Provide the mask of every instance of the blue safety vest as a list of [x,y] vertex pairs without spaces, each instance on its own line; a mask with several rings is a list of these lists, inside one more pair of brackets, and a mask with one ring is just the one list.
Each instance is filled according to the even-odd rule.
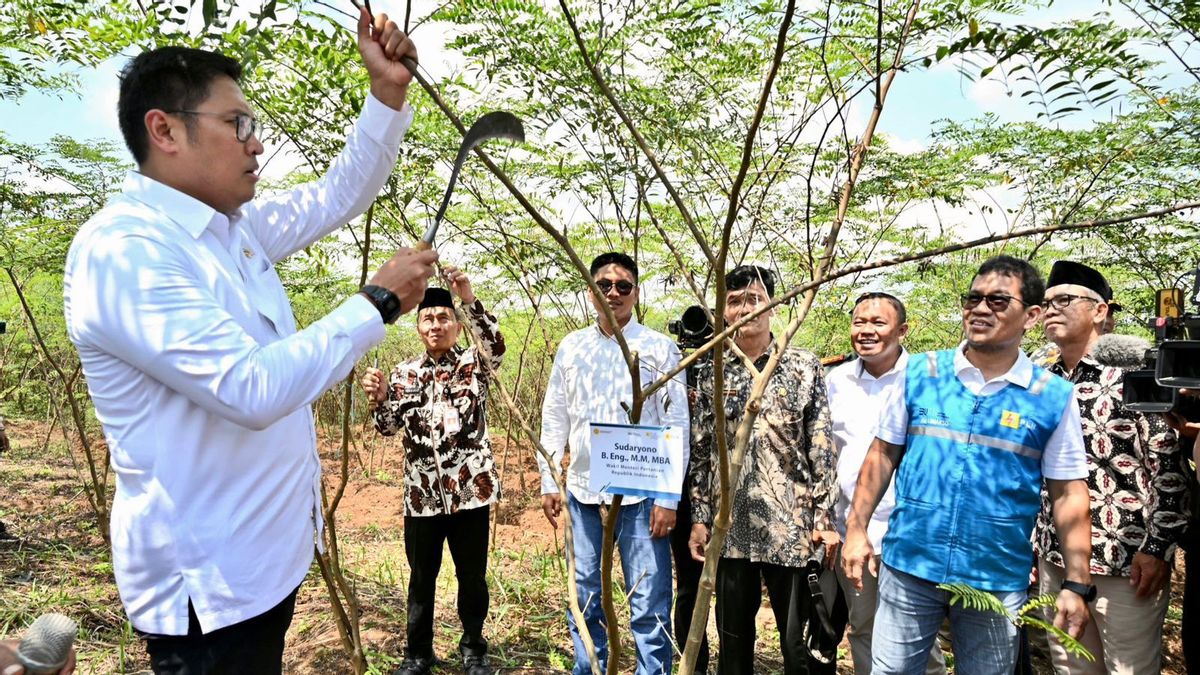
[[909,415],[906,447],[896,479],[896,503],[883,544],[883,560],[893,568],[935,583],[960,582],[988,591],[1016,591],[1026,589],[1033,559],[1031,535],[1040,506],[1042,453],[1066,409],[1072,389],[1071,383],[1036,365],[1028,389],[1011,383],[992,395],[976,396],[960,383],[954,369],[954,349],[917,355],[910,359],[906,373],[905,400]]

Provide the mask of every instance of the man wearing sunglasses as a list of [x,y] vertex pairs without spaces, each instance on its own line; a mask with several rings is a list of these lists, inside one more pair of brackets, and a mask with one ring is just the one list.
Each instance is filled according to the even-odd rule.
[[[671,426],[687,437],[689,424],[685,377],[682,371],[644,401],[640,419],[631,420],[632,377],[614,333],[621,331],[630,351],[638,354],[640,387],[647,387],[679,364],[680,350],[671,338],[643,326],[633,314],[639,296],[637,264],[628,255],[611,251],[595,258],[589,270],[602,295],[588,294],[597,312],[596,324],[566,335],[556,353],[542,407],[541,445],[554,457],[553,468],[539,455],[544,514],[555,529],[563,508],[568,508],[574,531],[574,557],[579,602],[603,672],[607,666],[608,652],[601,604],[602,504],[611,503],[611,495],[592,491],[589,484],[590,459],[590,422]],[[636,647],[636,675],[671,673],[672,656],[671,615],[672,586],[670,533],[674,526],[678,501],[625,496],[615,531],[631,616],[630,628]],[[574,675],[585,675],[592,671],[573,616],[567,613],[575,651]],[[571,454],[566,476],[566,505],[558,491],[555,476],[568,443]],[[668,458],[673,463],[687,467],[687,444],[681,456]],[[608,305],[616,321],[615,327],[603,311],[603,303]]]
[[[1091,622],[1080,640],[1096,658],[1092,663],[1073,657],[1055,640],[1049,646],[1056,671],[1064,673],[1154,673],[1161,669],[1162,629],[1170,594],[1169,581],[1175,550],[1187,526],[1185,504],[1187,480],[1182,469],[1183,454],[1177,436],[1162,415],[1133,412],[1123,404],[1122,380],[1131,358],[1140,363],[1150,344],[1127,336],[1104,336],[1104,328],[1110,307],[1111,289],[1101,272],[1075,261],[1061,260],[1052,265],[1042,309],[1045,333],[1058,348],[1059,355],[1047,369],[1074,383],[1087,451],[1092,533],[1089,566],[1097,592]],[[1043,593],[1057,589],[1063,581],[1063,547],[1053,521],[1048,495],[1044,493],[1035,536],[1040,588]]]
[[[878,575],[879,585],[872,658],[873,674],[921,674],[940,625],[948,614],[957,669],[966,673],[1012,674],[1018,650],[1018,629],[999,614],[949,605],[947,593],[937,588],[940,583],[962,583],[992,594],[1014,613],[1025,602],[1033,553],[1030,538],[1040,506],[1040,487],[1044,478],[1066,568],[1053,623],[1078,638],[1090,618],[1086,602],[1094,595],[1088,567],[1090,536],[1086,462],[1078,407],[1070,383],[1031,362],[1021,349],[1022,335],[1039,321],[1045,285],[1028,261],[999,255],[982,263],[961,303],[965,341],[956,349],[911,356],[903,380],[885,405],[854,492],[843,555],[844,575],[859,589],[865,572]],[[880,566],[866,527],[895,472],[896,503],[882,546]]]
[[143,637],[155,673],[278,673],[299,584],[308,573],[315,543],[323,548],[320,470],[311,404],[385,336],[384,326],[420,302],[437,253],[400,250],[375,273],[369,285],[299,332],[274,264],[365,212],[390,174],[412,114],[405,102],[411,74],[399,59],[417,56],[412,42],[382,14],[374,31],[364,10],[358,21],[358,48],[370,79],[370,94],[344,148],[323,178],[273,197],[254,199],[261,142],[257,123],[239,85],[241,65],[221,53],[171,46],[139,54],[122,71],[118,107],[119,126],[139,168],[128,175],[121,193],[79,230],[68,255],[64,284],[66,328],[79,353],[97,415],[103,426],[117,482],[111,517],[114,576],[133,628]]

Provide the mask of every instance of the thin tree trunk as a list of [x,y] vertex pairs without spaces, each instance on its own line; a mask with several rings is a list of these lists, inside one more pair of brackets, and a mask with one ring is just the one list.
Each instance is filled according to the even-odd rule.
[[[341,566],[336,513],[349,481],[349,466],[351,445],[353,398],[357,369],[351,370],[343,384],[339,478],[332,497],[328,496],[322,481],[322,513],[325,525],[326,552],[316,551],[316,557],[329,598],[341,644],[348,657],[356,675],[363,675],[370,667],[362,640],[360,621],[361,606],[354,588],[347,580]],[[371,232],[375,207],[373,202],[365,215],[359,286],[365,284],[370,270]]]
[[[97,461],[90,442],[87,437],[85,418],[80,406],[73,393],[72,380],[67,377],[57,362],[50,353],[41,334],[34,315],[12,268],[4,268],[17,295],[25,315],[39,347],[55,373],[67,399],[82,448],[85,454],[90,482],[85,481],[88,500],[97,521],[98,529],[105,542],[109,543],[110,539],[106,484],[107,472],[98,470]],[[68,438],[68,452],[71,446]]]

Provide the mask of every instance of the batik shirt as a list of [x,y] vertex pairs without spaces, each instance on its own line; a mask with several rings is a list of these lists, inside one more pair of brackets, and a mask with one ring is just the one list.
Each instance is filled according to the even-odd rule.
[[[811,536],[814,530],[834,530],[833,511],[837,498],[836,469],[826,389],[819,360],[809,352],[787,348],[765,391],[734,491],[730,531],[721,556],[801,568],[812,556]],[[689,467],[693,521],[711,526],[719,507],[719,467],[714,434],[713,365],[710,359],[696,365],[697,399],[692,418],[692,457]],[[736,433],[752,388],[752,376],[739,356],[729,352],[725,355],[724,399],[728,453],[732,459]],[[770,349],[756,360],[755,367],[761,371],[770,356]]]
[[396,366],[389,378],[388,399],[376,408],[374,417],[377,429],[386,436],[404,431],[403,445],[405,452],[405,513],[409,516],[428,516],[453,513],[490,504],[497,499],[499,482],[487,432],[486,415],[487,385],[491,376],[500,366],[505,346],[497,321],[478,300],[464,309],[478,342],[467,350],[457,346],[436,360],[427,354]]
[[[1080,411],[1088,463],[1087,482],[1090,494],[1092,551],[1089,572],[1100,575],[1129,576],[1134,555],[1139,551],[1170,562],[1186,526],[1185,503],[1188,482],[1182,472],[1182,456],[1177,437],[1160,415],[1130,411],[1122,404],[1124,369],[1099,363],[1090,354],[1083,357],[1071,375],[1066,373],[1061,358],[1055,359],[1048,369],[1073,382]],[[1061,567],[1065,566],[1053,522],[1048,493],[1042,489],[1042,505],[1034,535],[1036,553],[1046,560]]]

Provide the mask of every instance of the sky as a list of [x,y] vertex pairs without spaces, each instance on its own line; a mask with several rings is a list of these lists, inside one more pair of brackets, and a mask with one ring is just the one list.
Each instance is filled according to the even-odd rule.
[[[892,85],[878,129],[894,151],[915,152],[927,147],[937,126],[945,120],[964,122],[990,113],[1003,122],[1036,120],[1038,111],[1025,100],[1011,94],[1002,82],[996,79],[970,80],[951,63],[939,63],[928,69],[916,67],[900,73]],[[78,140],[104,139],[122,147],[116,116],[118,73],[128,57],[112,59],[96,68],[73,70],[81,82],[78,95],[30,94],[17,101],[0,101],[0,129],[14,141],[43,145],[56,134],[67,134]],[[1002,208],[987,216],[969,203],[961,207],[942,206],[937,212],[932,204],[918,204],[902,216],[903,225],[955,222],[959,237],[974,238],[1010,228]],[[463,60],[445,47],[452,26],[424,23],[415,35],[423,68],[434,83],[461,69]],[[1006,21],[1044,26],[1070,19],[1092,17],[1101,6],[1119,17],[1120,7],[1088,0],[1057,0],[1049,6]],[[264,156],[273,158],[262,171],[266,181],[277,181],[301,163],[284,148],[278,153],[268,137]],[[1054,122],[1066,128],[1087,127],[1114,114],[1113,108],[1089,109]],[[865,126],[870,105],[869,95],[850,107],[849,129],[860,133]],[[981,192],[977,200],[988,204],[994,199],[1020,201],[1021,197],[1010,190],[999,195]],[[580,203],[561,212],[566,222],[588,217]],[[423,16],[435,8],[430,0],[414,0],[414,16]],[[399,0],[374,0],[375,12],[386,11],[389,4],[400,6]],[[438,114],[434,109],[417,114]]]
[[[1004,85],[994,80],[971,82],[949,64],[940,64],[931,69],[901,73],[895,80],[879,129],[887,135],[897,150],[916,150],[926,145],[936,124],[943,119],[965,121],[991,111],[1005,121],[1033,119],[1037,111],[1021,101],[1006,95]],[[126,59],[120,58],[103,63],[99,68],[73,70],[81,79],[80,94],[59,96],[35,93],[14,101],[0,101],[0,128],[14,140],[34,144],[44,143],[56,134],[66,134],[78,139],[101,139],[121,143],[115,113],[117,98],[117,74]],[[422,56],[422,65],[434,79],[456,69],[460,59],[443,47],[447,37],[444,26],[426,24],[414,35]],[[1094,13],[1097,3],[1084,0],[1060,0],[1047,9],[1018,18],[1023,23],[1043,24]],[[1106,115],[1105,111],[1087,111],[1064,122],[1069,126],[1088,125],[1093,119]],[[414,15],[420,16],[430,3],[419,0],[414,5]],[[386,9],[387,3],[382,0],[376,6]]]

